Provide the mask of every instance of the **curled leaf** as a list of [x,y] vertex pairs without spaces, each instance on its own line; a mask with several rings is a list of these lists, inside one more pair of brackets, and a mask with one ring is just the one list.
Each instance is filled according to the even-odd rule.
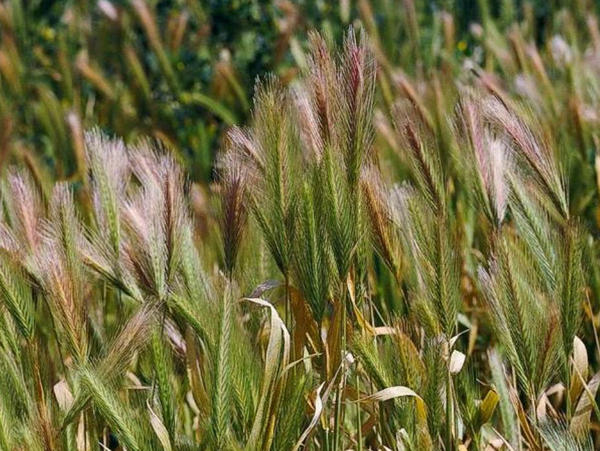
[[147,406],[149,411],[150,417],[150,422],[154,431],[165,451],[172,451],[172,448],[168,432],[163,422],[153,410],[147,401]]
[[370,401],[381,402],[396,398],[403,397],[414,397],[420,400],[422,400],[418,394],[411,389],[407,387],[403,386],[392,386],[394,387],[389,387],[367,396],[358,400],[358,402],[365,402]]
[[57,401],[59,406],[62,411],[66,411],[72,406],[74,399],[68,385],[64,379],[63,379],[54,385],[53,390]]
[[457,374],[463,368],[466,357],[465,354],[460,351],[454,350],[451,355],[450,359],[449,368],[451,374]]
[[479,406],[476,419],[475,426],[477,430],[490,420],[493,414],[500,399],[499,395],[495,390],[491,389],[486,395]]
[[590,427],[591,413],[594,408],[596,394],[600,385],[600,372],[597,372],[590,380],[587,384],[584,384],[584,389],[578,402],[573,416],[571,420],[570,427],[571,432],[577,436],[583,436],[588,433]]
[[569,388],[571,399],[573,403],[580,395],[583,389],[583,383],[587,380],[588,374],[588,358],[587,349],[581,339],[575,336],[573,342],[572,372],[571,379],[571,385]]
[[260,401],[256,413],[249,440],[247,445],[248,449],[255,449],[260,448],[259,444],[265,439],[266,428],[269,418],[271,406],[267,402],[273,397],[268,394],[278,388],[278,376],[285,366],[289,363],[290,357],[290,335],[286,327],[278,313],[271,303],[265,300],[258,298],[245,298],[244,300],[269,309],[271,314],[271,323],[269,340],[265,357],[265,364]]
[[321,397],[321,391],[325,383],[322,383],[316,390],[315,400],[315,404],[314,413],[308,426],[303,432],[293,448],[293,451],[297,451],[304,442],[310,433],[314,428],[318,422],[318,421],[323,409],[323,400]]

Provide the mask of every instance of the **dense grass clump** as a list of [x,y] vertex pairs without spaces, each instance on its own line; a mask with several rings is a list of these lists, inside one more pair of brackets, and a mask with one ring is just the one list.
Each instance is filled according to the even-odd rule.
[[[598,447],[600,347],[597,330],[600,293],[598,138],[600,33],[593,15],[578,29],[581,16],[557,15],[570,37],[555,36],[540,50],[524,22],[502,35],[490,17],[472,31],[484,56],[465,59],[466,71],[450,56],[454,38],[451,15],[445,15],[439,64],[423,57],[417,19],[407,28],[415,53],[415,71],[400,71],[378,35],[367,2],[360,3],[365,29],[348,31],[341,46],[333,46],[324,36],[311,32],[301,74],[290,85],[271,75],[258,81],[248,125],[229,127],[215,166],[214,184],[206,187],[191,183],[174,150],[165,140],[139,139],[128,143],[94,129],[81,133],[79,176],[58,182],[36,165],[7,167],[0,181],[0,449],[254,450],[345,449],[444,450],[590,450]],[[145,21],[143,2],[132,2]]]

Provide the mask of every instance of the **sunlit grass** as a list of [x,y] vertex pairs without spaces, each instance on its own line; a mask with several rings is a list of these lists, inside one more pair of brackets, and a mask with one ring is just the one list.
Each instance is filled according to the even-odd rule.
[[[317,32],[306,35],[307,48],[295,47],[301,68],[293,81],[266,74],[256,85],[252,107],[239,86],[232,86],[242,112],[250,108],[247,125],[232,125],[241,118],[204,93],[185,90],[171,53],[185,38],[186,17],[175,15],[165,36],[147,3],[139,1],[122,10],[105,1],[97,6],[111,22],[126,14],[139,22],[164,86],[174,103],[203,105],[226,126],[210,186],[189,182],[196,167],[181,157],[179,136],[160,133],[161,119],[131,130],[127,121],[120,125],[127,141],[92,128],[49,87],[40,88],[32,108],[53,135],[53,150],[65,144],[75,159],[74,172],[46,168],[40,149],[14,153],[0,183],[0,449],[90,450],[121,447],[129,450],[258,449],[390,450],[594,449],[598,443],[599,344],[597,330],[600,291],[598,169],[600,38],[595,17],[556,11],[548,28],[557,34],[535,41],[526,7],[523,20],[510,26],[485,14],[467,41],[456,35],[450,13],[436,14],[440,27],[426,28],[418,4],[403,2],[409,40],[396,55],[383,40],[389,29],[377,30],[372,4],[359,2],[358,13],[364,27],[350,28],[339,47]],[[104,107],[122,99],[118,114],[141,118],[149,105],[160,111],[134,45],[125,52],[132,73],[117,82],[85,53],[76,60],[77,71],[102,94]],[[2,40],[1,56],[13,58],[13,66],[0,64],[2,96],[31,96],[17,56],[10,54],[10,29]],[[435,35],[435,57],[425,53],[427,32]],[[0,10],[16,21],[18,1]],[[118,85],[124,90],[111,100]]]

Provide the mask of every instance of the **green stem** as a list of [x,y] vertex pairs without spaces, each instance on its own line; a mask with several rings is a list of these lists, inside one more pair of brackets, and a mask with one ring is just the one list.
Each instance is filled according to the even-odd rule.
[[[451,375],[449,361],[448,362],[447,372],[446,399],[446,451],[453,451],[453,423],[452,400]],[[448,352],[450,352],[450,345],[448,342]]]
[[[358,435],[357,439],[358,451],[362,451],[363,448],[362,443],[362,430],[361,411],[360,404],[356,402],[357,412],[357,435]],[[360,396],[360,381],[358,372],[356,372],[356,388],[358,396]]]
[[291,327],[292,326],[291,321],[291,310],[290,289],[290,285],[289,276],[286,271],[284,275],[285,283],[285,313],[284,311],[285,324],[288,330],[292,330]]
[[334,450],[339,450],[341,438],[341,428],[343,420],[343,394],[346,383],[346,374],[344,366],[345,365],[346,347],[346,299],[344,287],[342,287],[342,294],[340,297],[340,302],[342,302],[341,327],[341,372],[336,399],[336,405],[334,437]]

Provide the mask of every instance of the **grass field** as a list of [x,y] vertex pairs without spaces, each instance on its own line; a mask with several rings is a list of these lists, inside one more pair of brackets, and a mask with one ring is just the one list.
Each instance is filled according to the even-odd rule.
[[594,2],[431,2],[395,1],[285,2],[226,1],[190,2],[56,2],[7,0],[0,5],[0,450],[457,450],[590,450],[600,448],[600,339],[600,31]]

